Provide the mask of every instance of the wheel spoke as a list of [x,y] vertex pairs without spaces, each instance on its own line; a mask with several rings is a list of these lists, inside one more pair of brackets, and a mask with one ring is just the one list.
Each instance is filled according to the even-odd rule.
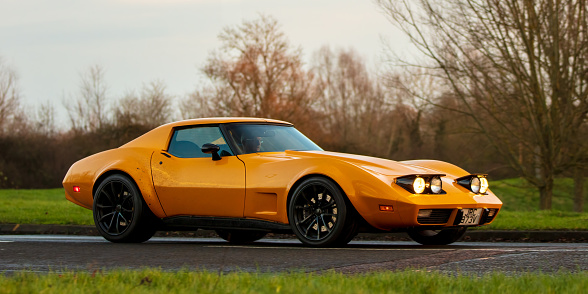
[[106,195],[107,200],[112,204],[114,205],[115,203],[109,194],[103,189],[99,192],[102,194]]
[[117,212],[116,223],[116,230],[117,234],[120,234],[119,226],[120,220],[119,222],[120,216],[122,214],[118,213]]
[[308,216],[301,221],[296,223],[298,224],[296,225],[301,224],[302,224],[309,220],[312,216],[312,214],[309,214]]
[[121,194],[123,198],[122,199],[121,204],[124,204],[128,199],[132,199],[132,195],[129,191],[125,192],[127,193],[125,196],[124,192],[122,193]]
[[111,228],[115,217],[114,213],[111,219],[110,223],[107,229],[107,231],[110,231]]
[[114,214],[116,212],[114,211],[111,212],[107,214],[102,216],[99,221],[101,222],[107,217]]
[[305,232],[305,237],[308,237],[308,232],[317,219],[315,218],[309,225],[306,229]]
[[326,187],[322,187],[324,188],[322,192],[320,193],[322,196],[320,200],[321,203],[326,201],[326,197],[328,193],[328,188]]
[[121,183],[121,187],[119,196],[120,194],[121,198],[124,194],[124,191],[125,187],[124,183]]
[[133,207],[132,198],[130,194],[127,195],[129,196],[127,196],[120,202],[121,206],[124,206],[126,202],[128,202],[129,199],[130,201],[130,206]]
[[331,200],[331,201],[326,204],[325,205],[320,208],[323,209],[331,207],[336,204],[336,203],[332,197]]
[[[313,204],[308,198],[306,194],[306,189],[302,191],[301,196],[303,196],[303,197],[307,203],[307,204],[310,208]],[[312,199],[311,197],[310,199]]]
[[117,196],[114,185],[114,181],[110,183],[110,185],[112,193],[115,198],[116,201],[118,197]]
[[128,226],[128,221],[127,220],[121,212],[120,216],[123,220],[126,226]]
[[103,209],[111,209],[115,207],[116,206],[111,206],[99,204],[96,204],[97,207]]
[[331,230],[328,226],[323,217],[323,215],[320,216],[320,217],[328,232],[329,234],[331,231]]
[[317,236],[316,240],[320,240],[320,233],[321,227],[319,222],[319,218],[317,215],[316,219],[317,227]]

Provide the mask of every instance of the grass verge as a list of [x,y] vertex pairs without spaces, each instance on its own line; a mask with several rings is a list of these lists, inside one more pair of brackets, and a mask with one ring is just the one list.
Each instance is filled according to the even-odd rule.
[[387,272],[353,275],[345,275],[333,272],[328,272],[324,274],[294,273],[272,274],[268,273],[245,273],[241,272],[221,274],[207,271],[194,271],[164,272],[160,270],[145,269],[136,271],[124,270],[91,273],[87,272],[51,273],[44,275],[23,272],[8,276],[0,275],[0,293],[298,293],[302,291],[306,293],[506,293],[583,293],[588,287],[588,272],[573,273],[559,272],[554,274],[528,273],[512,276],[496,273],[479,276],[457,275],[449,275],[438,272],[415,271]]
[[556,211],[516,211],[502,210],[491,225],[476,227],[477,230],[588,230],[588,213],[580,213]]
[[[490,189],[503,201],[503,209],[507,211],[537,211],[539,207],[539,192],[534,186],[519,178],[514,178],[495,181],[490,180]],[[574,188],[573,179],[569,178],[556,178],[554,184],[552,202],[552,209],[555,211],[562,211],[569,212],[574,211]],[[584,200],[586,204],[584,206],[584,212],[588,212],[588,189],[584,188]]]
[[94,225],[91,211],[74,204],[65,199],[64,189],[58,189],[18,190],[0,190],[0,223],[36,224],[87,225]]

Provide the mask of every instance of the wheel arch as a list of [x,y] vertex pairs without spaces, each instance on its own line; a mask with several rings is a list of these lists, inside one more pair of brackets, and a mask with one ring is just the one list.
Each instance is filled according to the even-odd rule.
[[[351,163],[338,160],[330,160],[324,161],[313,162],[312,167],[301,171],[291,185],[287,192],[286,203],[285,209],[288,211],[290,200],[295,190],[302,182],[310,177],[316,176],[325,178],[331,180],[343,193],[347,203],[356,213],[357,217],[361,219],[361,226],[379,229],[386,229],[386,226],[382,224],[382,213],[379,209],[379,205],[390,205],[396,208],[397,196],[392,185],[392,177],[377,174]],[[385,217],[399,219],[399,213],[392,214],[388,213]],[[396,220],[400,223],[400,219]]]
[[[100,175],[94,182],[92,189],[92,198],[94,198],[97,189],[104,180],[110,176],[113,175],[119,174],[128,177],[138,188],[138,185],[131,175],[121,170],[116,169],[112,169],[105,172]],[[139,188],[139,190],[141,192],[141,196],[143,199],[143,194]]]
[[288,192],[286,202],[286,211],[288,211],[290,203],[290,200],[293,195],[294,191],[306,180],[313,177],[320,177],[332,181],[337,187],[343,195],[347,203],[353,210],[357,211],[354,206],[352,202],[346,192],[336,180],[329,176],[324,174],[318,173],[311,173],[303,176],[298,179],[293,183]]
[[128,177],[138,188],[141,194],[141,197],[145,202],[151,211],[156,217],[161,218],[166,216],[153,185],[150,163],[153,151],[149,150],[133,148],[118,148],[117,157],[95,174],[92,187],[92,198],[99,184],[109,176],[115,174],[120,174]]

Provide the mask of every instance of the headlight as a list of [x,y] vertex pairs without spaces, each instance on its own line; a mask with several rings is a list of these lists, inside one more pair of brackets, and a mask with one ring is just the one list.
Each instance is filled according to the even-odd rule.
[[426,185],[425,181],[424,179],[420,177],[416,177],[413,183],[413,186],[414,192],[418,194],[422,194],[424,192]]
[[439,194],[442,190],[442,182],[440,178],[441,177],[436,176],[431,178],[430,185],[431,192],[435,194]]
[[480,178],[475,176],[476,177],[472,177],[470,181],[470,187],[471,191],[475,193],[479,193],[480,191]]
[[480,191],[478,191],[482,194],[485,194],[487,191],[489,187],[489,185],[488,181],[485,177],[481,177],[483,178],[480,178]]
[[476,194],[485,194],[488,190],[489,184],[485,174],[472,174],[456,179],[456,182],[463,187],[471,191]]
[[442,183],[441,178],[445,174],[435,174],[429,175],[425,174],[423,175],[410,175],[399,177],[395,179],[395,184],[402,187],[412,194],[445,194],[445,191],[442,190]]

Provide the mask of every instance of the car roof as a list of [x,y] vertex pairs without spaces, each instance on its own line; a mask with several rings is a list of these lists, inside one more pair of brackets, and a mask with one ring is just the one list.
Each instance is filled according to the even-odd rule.
[[262,118],[242,117],[213,117],[211,118],[203,118],[191,119],[174,122],[164,125],[165,126],[177,127],[182,126],[204,124],[231,123],[245,122],[258,123],[268,123],[287,124],[291,125],[291,123],[284,121],[279,120]]
[[291,123],[285,121],[261,118],[241,117],[214,117],[212,118],[202,118],[179,121],[170,123],[160,126],[121,146],[121,148],[144,148],[165,149],[173,128],[196,125],[216,124],[227,123],[268,123],[292,125]]

